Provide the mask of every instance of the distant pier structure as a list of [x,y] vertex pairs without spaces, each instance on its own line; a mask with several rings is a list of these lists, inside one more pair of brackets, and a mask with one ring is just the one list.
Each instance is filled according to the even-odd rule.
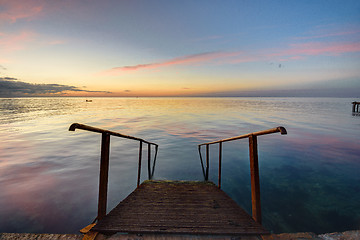
[[360,113],[359,110],[360,102],[357,102],[355,101],[351,103],[353,104],[352,111],[354,113]]

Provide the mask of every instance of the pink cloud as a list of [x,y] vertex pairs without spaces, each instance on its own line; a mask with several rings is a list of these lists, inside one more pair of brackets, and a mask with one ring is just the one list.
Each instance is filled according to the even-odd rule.
[[0,64],[9,63],[10,61],[10,60],[2,58],[0,58]]
[[297,37],[293,39],[301,40],[312,39],[323,38],[334,37],[341,36],[352,35],[359,34],[360,32],[360,30],[356,30],[356,29],[354,30],[343,31],[333,32],[325,33],[321,34],[308,36],[298,37]]
[[[29,44],[44,45],[59,45],[64,44],[68,41],[64,40],[48,40],[44,39],[47,38],[31,31],[21,31],[23,32],[9,34],[7,33],[0,32],[0,50],[4,52],[11,52],[25,49],[25,48],[29,47]],[[0,62],[6,62],[6,60],[0,58]]]
[[345,53],[354,52],[359,52],[360,50],[360,42],[344,42],[346,43],[340,42],[327,43],[319,42],[309,42],[311,43],[292,44],[290,49],[286,50],[281,53],[281,55],[313,55],[311,56],[318,55],[337,55]]
[[140,64],[131,66],[115,67],[103,73],[106,75],[115,75],[127,71],[134,71],[142,69],[148,69],[157,68],[174,65],[189,65],[200,64],[205,62],[216,61],[222,61],[227,58],[235,57],[241,54],[241,52],[212,52],[208,53],[204,53],[184,56],[172,59],[167,61],[144,64]]
[[33,40],[36,35],[35,33],[28,31],[24,31],[16,34],[11,34],[1,33],[0,31],[0,48],[4,51],[14,51],[23,49],[26,44],[27,43]]
[[[293,55],[288,59],[303,58],[305,56],[328,55],[340,55],[345,53],[358,52],[360,51],[360,42],[358,42],[360,31],[359,26],[351,26],[329,25],[320,26],[309,34],[308,36],[297,37],[292,39],[301,40],[313,40],[322,38],[326,38],[326,42],[321,40],[317,41],[290,44],[288,49],[283,50],[278,53],[279,56],[284,56]],[[346,42],[344,41],[346,36]]]
[[[296,43],[290,44],[281,49],[262,49],[257,51],[247,52],[240,51],[224,52],[210,52],[184,56],[164,61],[126,66],[116,67],[100,73],[100,75],[117,75],[121,73],[132,71],[137,71],[143,69],[157,69],[163,67],[174,65],[197,65],[210,62],[221,64],[237,64],[241,63],[274,60],[274,58],[278,61],[292,61],[305,59],[310,56],[317,56],[321,55],[328,56],[337,56],[348,53],[355,53],[360,52],[360,42],[355,41],[339,42],[331,41],[333,42],[324,42],[316,41],[318,42]],[[350,29],[345,31],[332,32],[314,36],[310,38],[318,38],[328,36],[335,36],[352,35],[360,33],[360,31],[356,29]]]
[[290,44],[288,48],[284,49],[274,49],[267,52],[258,57],[258,60],[262,59],[263,60],[267,60],[271,59],[278,58],[277,60],[285,61],[294,60],[300,60],[310,56],[321,56],[319,55],[328,56],[339,56],[343,54],[350,53],[355,53],[360,52],[360,42],[310,42],[306,43],[300,43]]
[[43,10],[43,5],[38,3],[36,3],[33,1],[2,1],[1,3],[3,9],[1,13],[0,11],[0,21],[8,22],[13,23],[20,19],[30,19],[40,14]]
[[330,39],[330,38],[334,39],[338,37],[345,37],[349,38],[353,37],[356,39],[358,39],[360,32],[359,26],[358,25],[344,24],[331,24],[327,25],[322,25],[318,26],[314,29],[307,33],[306,35],[298,37],[294,37],[293,39],[298,40],[303,40],[314,39],[325,38]]
[[230,52],[214,52],[189,55],[172,59],[167,61],[144,64],[133,65],[131,66],[116,67],[102,73],[101,75],[115,75],[129,71],[135,71],[143,69],[151,69],[174,65],[194,65],[209,62],[215,62],[221,64],[234,64],[259,61],[265,61],[274,58],[278,58],[277,60],[281,61],[298,60],[304,59],[308,56],[314,56],[323,55],[330,56],[348,53],[360,52],[360,42],[310,42],[308,43],[302,43],[290,44],[287,49],[279,49],[270,51],[264,50],[257,53],[246,53],[238,51]]

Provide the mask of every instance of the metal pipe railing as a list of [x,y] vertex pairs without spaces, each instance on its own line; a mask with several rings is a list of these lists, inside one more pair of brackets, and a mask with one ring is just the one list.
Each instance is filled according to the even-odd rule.
[[89,126],[87,125],[77,123],[73,123],[69,128],[69,131],[75,131],[75,129],[80,129],[94,132],[103,133],[107,133],[107,134],[123,138],[125,138],[140,141],[145,142],[143,143],[151,144],[157,146],[159,145],[140,138],[135,137],[118,133],[116,132],[111,131],[98,128]]
[[209,145],[219,143],[221,142],[225,142],[247,138],[251,135],[256,136],[264,135],[279,132],[283,135],[285,134],[286,135],[287,133],[286,129],[284,127],[280,126],[278,127],[266,130],[255,132],[238,136],[224,139],[218,140],[216,141],[199,144],[198,146]]
[[[138,175],[137,178],[137,188],[140,184],[142,153],[142,147],[143,143],[148,144],[148,178],[151,180],[154,174],[155,165],[158,149],[158,145],[140,138],[135,137],[122,134],[115,132],[94,127],[78,123],[74,123],[69,127],[69,131],[74,131],[77,129],[87,130],[88,131],[100,133],[102,134],[101,150],[100,165],[99,188],[98,211],[98,215],[96,219],[99,220],[106,215],[107,202],[108,180],[109,162],[110,140],[110,136],[114,136],[129,139],[135,140],[140,142],[139,149]],[[153,165],[151,171],[151,145],[155,145],[155,151]]]
[[[219,162],[218,183],[218,187],[221,188],[221,177],[222,147],[222,143],[242,139],[249,138],[249,147],[250,163],[251,183],[252,205],[252,213],[254,220],[261,224],[261,214],[260,191],[259,171],[258,162],[257,136],[265,135],[274,133],[279,132],[283,135],[287,134],[286,128],[280,126],[275,128],[274,128],[257,132],[255,132],[238,136],[219,140],[211,142],[203,143],[198,145],[198,149],[202,168],[204,176],[205,181],[208,181],[209,175],[209,146],[213,144],[219,144]],[[206,145],[206,166],[205,170],[201,152],[201,146]]]

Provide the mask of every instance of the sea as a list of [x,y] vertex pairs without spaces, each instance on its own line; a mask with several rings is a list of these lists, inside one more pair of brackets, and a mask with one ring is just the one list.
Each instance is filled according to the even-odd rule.
[[[68,131],[71,123],[79,123],[136,137],[159,144],[159,149],[154,169],[154,179],[165,180],[204,180],[198,149],[198,144],[282,126],[287,129],[287,136],[276,133],[258,137],[258,146],[262,219],[264,227],[274,233],[291,232],[309,232],[322,233],[360,229],[360,114],[352,113],[352,102],[360,99],[340,98],[231,98],[180,97],[144,98],[55,98],[0,98],[0,232],[53,233],[76,233],[95,219],[97,212],[101,134],[82,130]],[[114,207],[136,188],[137,180],[139,141],[112,136],[110,140],[110,164],[108,198],[108,211]],[[251,215],[251,194],[248,139],[223,143],[221,188]],[[218,178],[218,146],[213,144],[210,148],[210,180],[217,184]],[[147,161],[147,145],[143,146],[141,174],[141,181],[148,180]]]

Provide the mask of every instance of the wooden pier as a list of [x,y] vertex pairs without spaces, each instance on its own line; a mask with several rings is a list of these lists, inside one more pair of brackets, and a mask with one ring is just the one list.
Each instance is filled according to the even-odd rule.
[[[98,214],[95,220],[97,222],[84,229],[84,239],[96,239],[96,233],[109,234],[121,233],[126,234],[147,234],[152,239],[211,239],[215,238],[222,239],[261,239],[261,235],[270,234],[261,225],[260,187],[257,142],[257,137],[278,132],[282,134],[287,134],[286,129],[282,127],[275,128],[211,142],[204,143],[198,145],[200,160],[205,180],[200,182],[192,181],[152,181],[158,148],[157,144],[138,138],[81,124],[75,123],[70,126],[69,130],[81,129],[102,134],[99,186]],[[113,136],[135,140],[140,142],[139,149],[138,174],[137,187],[134,191],[107,214],[107,193],[109,162],[110,136]],[[234,202],[226,193],[221,190],[221,178],[222,144],[226,142],[248,138],[249,142],[252,204],[252,217]],[[219,162],[218,185],[208,181],[209,175],[209,146],[219,144]],[[147,168],[149,180],[144,182],[140,185],[140,181],[143,143],[147,144],[148,148]],[[203,163],[201,146],[206,146],[205,157],[207,162]],[[151,145],[155,150],[153,162],[151,165]]]
[[109,233],[111,234],[119,232],[144,234],[148,233],[165,234],[188,234],[197,235],[201,234],[210,235],[227,235],[234,236],[255,235],[270,234],[260,224],[256,222],[226,194],[211,182],[166,181],[145,181],[133,192],[94,226],[92,230],[105,234]]
[[355,101],[351,103],[353,104],[352,111],[354,113],[360,113],[359,110],[360,102],[357,102]]

